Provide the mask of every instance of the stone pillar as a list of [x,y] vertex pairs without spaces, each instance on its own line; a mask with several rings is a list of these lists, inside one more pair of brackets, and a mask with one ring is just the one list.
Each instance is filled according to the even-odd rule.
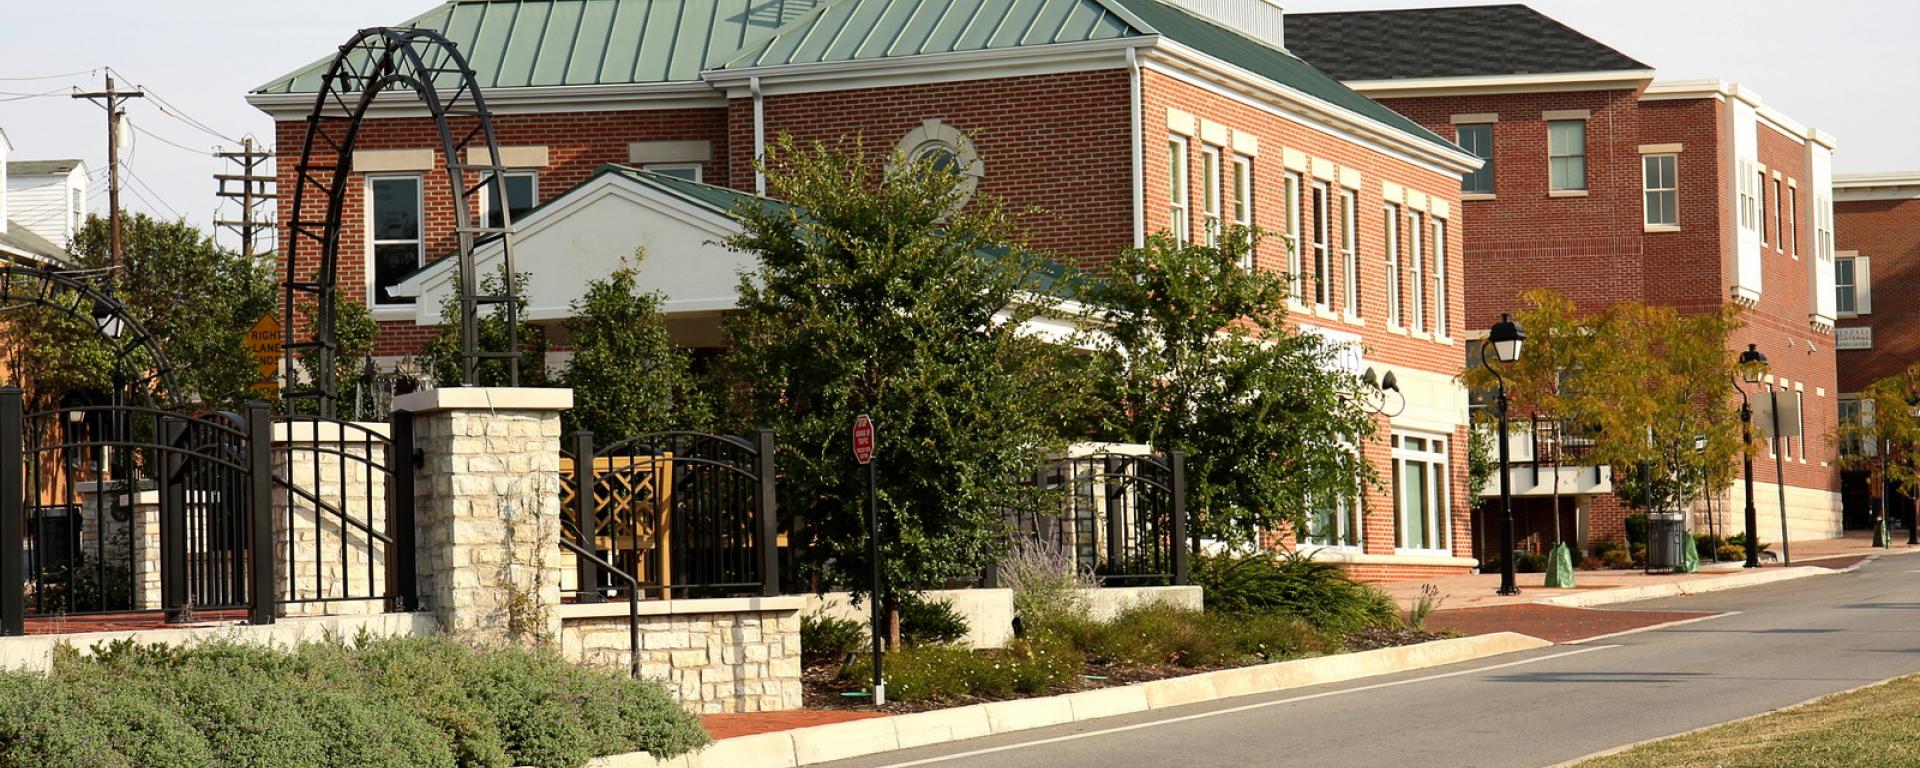
[[435,613],[446,633],[474,643],[557,643],[560,637],[561,576],[559,451],[561,434],[560,413],[572,405],[571,389],[458,387],[429,390],[395,398],[394,410],[414,413],[415,443],[422,457],[415,480],[418,577],[423,608]]

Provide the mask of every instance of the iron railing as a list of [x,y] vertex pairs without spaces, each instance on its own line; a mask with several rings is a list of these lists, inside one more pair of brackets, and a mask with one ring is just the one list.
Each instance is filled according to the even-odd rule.
[[[563,529],[577,549],[594,553],[594,558],[577,557],[575,599],[592,603],[625,591],[628,597],[653,596],[662,598],[738,594],[779,595],[779,563],[773,431],[759,428],[752,438],[693,432],[667,432],[639,435],[598,447],[591,431],[574,432],[562,453],[562,499],[568,523]],[[619,585],[600,561],[633,576],[634,584]]]
[[1016,537],[1039,542],[1071,554],[1078,567],[1096,576],[1103,585],[1187,584],[1189,567],[1189,522],[1185,496],[1184,456],[1178,450],[1162,455],[1104,452],[1056,460],[1041,470],[1035,481],[1040,487],[1060,493],[1058,512],[1016,510],[1009,521]]
[[379,601],[392,610],[407,610],[417,602],[411,564],[414,523],[410,450],[402,452],[400,445],[411,445],[411,414],[394,414],[385,433],[371,425],[316,416],[284,415],[273,418],[272,464],[276,522],[272,544],[279,559],[278,600],[287,606],[353,601]]

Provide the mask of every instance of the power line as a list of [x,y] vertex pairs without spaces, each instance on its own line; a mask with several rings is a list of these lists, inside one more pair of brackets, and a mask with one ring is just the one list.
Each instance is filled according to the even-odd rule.
[[[160,201],[161,206],[165,207],[175,218],[185,218],[179,211],[165,201],[164,197],[154,190],[129,167],[124,167],[124,171],[130,179],[134,181],[136,186],[128,189],[145,202],[147,198],[139,193],[138,189],[144,189]],[[149,208],[158,214],[158,209],[149,202]]]
[[212,151],[197,149],[172,141],[141,127],[139,124],[129,121],[129,125],[137,132],[179,149],[208,157],[216,157]]
[[10,92],[0,91],[0,95],[6,98],[0,98],[0,103],[24,100],[28,99],[50,97],[65,93],[75,86],[62,86],[57,88],[43,92],[34,93],[20,92]]
[[[240,140],[226,135],[211,127],[206,123],[186,114],[186,111],[170,101],[159,95],[143,84],[138,84],[137,88],[147,95],[157,109],[163,113],[206,133],[231,143],[240,143]],[[116,75],[123,75],[109,66],[108,71]]]
[[94,68],[74,72],[50,75],[32,76],[18,76],[0,77],[0,81],[26,81],[56,79],[81,75],[96,75],[100,68]]

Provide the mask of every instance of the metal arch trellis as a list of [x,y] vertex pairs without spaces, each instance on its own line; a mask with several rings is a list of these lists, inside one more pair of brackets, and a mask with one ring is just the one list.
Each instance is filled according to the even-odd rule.
[[[306,400],[319,415],[332,417],[337,409],[335,304],[342,215],[353,170],[352,157],[364,116],[383,92],[413,90],[434,122],[453,196],[460,296],[460,338],[463,384],[476,385],[479,362],[493,358],[506,361],[509,386],[519,383],[518,299],[510,240],[511,222],[502,181],[504,172],[492,120],[473,70],[453,43],[434,30],[378,27],[359,30],[339,51],[323,76],[308,123],[295,176],[283,288],[283,359],[288,385],[282,395],[290,412]],[[482,295],[474,258],[476,248],[500,239],[504,278],[499,295]],[[482,305],[501,305],[505,311],[506,335],[504,350],[481,350],[477,320]],[[474,221],[485,188],[500,202],[498,227]],[[296,341],[296,321],[310,303],[311,340]],[[311,383],[298,387],[297,356],[304,354],[312,364]],[[314,219],[308,209],[308,195],[318,196],[326,205],[322,218]],[[302,278],[301,259],[317,249],[312,275]],[[471,120],[470,128],[458,134],[450,120]],[[478,183],[467,185],[467,171],[479,173]],[[468,152],[484,146],[484,156]]]
[[105,288],[97,286],[82,273],[57,271],[14,265],[0,266],[0,313],[30,306],[50,307],[87,322],[112,348],[112,369],[117,385],[129,393],[138,392],[150,397],[157,391],[170,400],[181,394],[173,383],[171,366],[152,334],[129,313],[124,303]]

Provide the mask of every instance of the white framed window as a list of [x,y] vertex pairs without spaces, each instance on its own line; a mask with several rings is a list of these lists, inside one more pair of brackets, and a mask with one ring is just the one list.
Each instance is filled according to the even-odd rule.
[[1285,174],[1284,183],[1286,240],[1288,249],[1288,278],[1290,295],[1295,302],[1301,301],[1304,294],[1304,269],[1302,251],[1304,243],[1301,237],[1301,199],[1302,179],[1298,173],[1289,171]]
[[1458,145],[1482,160],[1482,166],[1474,171],[1462,175],[1462,194],[1489,195],[1494,193],[1494,168],[1493,123],[1479,124],[1463,124],[1456,127]]
[[[1237,227],[1250,228],[1253,223],[1253,208],[1254,204],[1252,158],[1244,155],[1236,155],[1233,159],[1233,218]],[[1251,270],[1254,265],[1254,254],[1250,248],[1242,257],[1241,264],[1243,268]]]
[[1858,433],[1848,428],[1860,426],[1863,413],[1862,402],[1857,394],[1850,394],[1837,397],[1837,422],[1842,429],[1843,438],[1839,442],[1838,449],[1841,454],[1848,456],[1859,455],[1862,451],[1861,439]]
[[1643,157],[1644,224],[1651,227],[1678,227],[1677,196],[1677,154],[1652,154]]
[[1426,327],[1425,318],[1425,300],[1424,267],[1425,258],[1423,238],[1426,219],[1424,213],[1416,211],[1410,213],[1407,231],[1407,284],[1410,289],[1410,317],[1409,328],[1415,331],[1424,331]]
[[1340,195],[1342,218],[1341,228],[1343,293],[1342,305],[1347,315],[1357,318],[1361,316],[1361,303],[1358,232],[1359,226],[1358,193],[1351,189],[1342,189]]
[[[1780,444],[1786,441],[1776,435],[1767,438],[1767,459],[1774,459],[1780,457]],[[1774,384],[1770,382],[1765,385],[1768,396],[1771,400],[1771,404],[1778,404],[1778,390]],[[1772,425],[1767,423],[1764,428],[1770,430]],[[1761,432],[1762,437],[1768,436],[1768,432]]]
[[1583,191],[1587,189],[1586,166],[1585,120],[1563,120],[1548,122],[1550,191]]
[[1798,240],[1798,221],[1799,217],[1798,188],[1789,186],[1788,191],[1788,215],[1787,219],[1789,230],[1788,238],[1790,253],[1796,256],[1801,255]]
[[1447,220],[1436,217],[1433,221],[1432,253],[1434,329],[1435,337],[1447,338],[1450,333],[1448,289],[1449,285],[1447,270]]
[[1816,214],[1815,251],[1816,257],[1823,261],[1830,260],[1834,257],[1833,241],[1833,225],[1831,199],[1825,195],[1816,194]]
[[[510,222],[518,222],[524,214],[538,204],[538,173],[531,171],[509,171],[502,174],[501,185],[504,189]],[[488,184],[482,187],[486,210],[485,227],[496,228],[503,225],[500,201],[494,194],[494,185]]]
[[1325,310],[1330,306],[1332,286],[1331,281],[1331,210],[1330,186],[1326,183],[1316,181],[1313,185],[1311,194],[1312,240],[1314,267],[1314,279],[1313,294],[1315,307]]
[[1188,173],[1188,144],[1185,138],[1173,135],[1168,142],[1169,162],[1169,196],[1168,227],[1176,242],[1183,245],[1190,242],[1191,221],[1189,212],[1190,196]]
[[703,165],[699,163],[656,163],[643,165],[643,170],[670,176],[684,180],[699,183],[703,182]]
[[1743,229],[1751,231],[1757,228],[1757,204],[1754,199],[1758,191],[1754,186],[1755,178],[1755,164],[1752,160],[1742,159],[1738,163],[1737,204],[1737,214],[1739,218],[1739,226]]
[[1787,236],[1785,225],[1785,199],[1782,182],[1776,177],[1773,181],[1774,223],[1774,229],[1776,241],[1776,247],[1783,251],[1787,250],[1786,242]]
[[1451,541],[1447,439],[1439,435],[1396,431],[1390,435],[1393,466],[1392,477],[1395,511],[1395,544],[1398,549],[1434,553],[1448,552]]
[[1767,222],[1766,174],[1765,170],[1757,170],[1755,180],[1756,204],[1758,208],[1758,217],[1757,226],[1762,246],[1767,245],[1771,242]]
[[1794,450],[1799,462],[1805,464],[1807,459],[1805,444],[1804,392],[1796,389],[1793,393],[1796,408],[1795,410],[1797,427]]
[[1400,205],[1388,202],[1384,207],[1384,261],[1386,274],[1387,302],[1387,322],[1390,327],[1403,327],[1402,306],[1400,240]]
[[420,267],[424,261],[423,218],[423,183],[420,175],[369,175],[367,179],[367,229],[369,241],[369,307],[413,305],[414,298],[391,296],[388,290]]
[[1842,256],[1834,260],[1834,277],[1836,295],[1835,310],[1838,315],[1848,317],[1871,314],[1872,308],[1870,257],[1862,256]]
[[1201,157],[1202,161],[1201,177],[1202,189],[1204,241],[1209,246],[1218,245],[1222,225],[1221,213],[1222,207],[1221,192],[1222,188],[1221,159],[1220,150],[1216,147],[1203,145]]
[[1308,529],[1299,542],[1309,547],[1343,549],[1360,549],[1364,543],[1364,526],[1360,514],[1360,505],[1352,494],[1333,499],[1330,503],[1312,502],[1308,518]]

